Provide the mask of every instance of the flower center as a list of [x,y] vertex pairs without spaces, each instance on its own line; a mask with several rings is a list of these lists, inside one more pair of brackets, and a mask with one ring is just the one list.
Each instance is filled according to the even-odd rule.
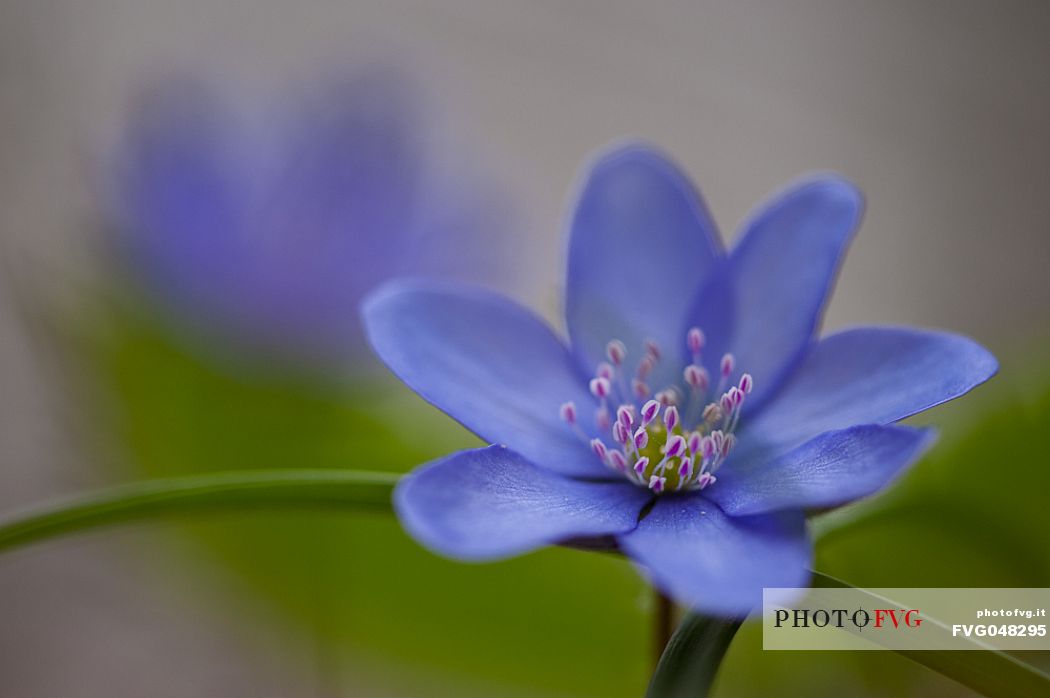
[[587,440],[596,456],[608,467],[623,474],[627,479],[656,493],[701,490],[717,482],[715,474],[735,446],[735,434],[745,396],[753,389],[753,377],[745,372],[734,385],[735,360],[732,354],[725,354],[720,361],[718,382],[714,387],[700,360],[705,341],[703,332],[697,327],[687,332],[686,342],[692,361],[682,369],[683,384],[669,386],[653,394],[647,382],[663,355],[659,346],[651,340],[645,342],[644,351],[631,378],[625,368],[627,350],[623,342],[614,339],[607,344],[608,361],[599,364],[589,386],[596,403],[594,414],[595,438],[588,437],[579,423],[576,404],[568,402],[561,405],[561,417],[582,439]]

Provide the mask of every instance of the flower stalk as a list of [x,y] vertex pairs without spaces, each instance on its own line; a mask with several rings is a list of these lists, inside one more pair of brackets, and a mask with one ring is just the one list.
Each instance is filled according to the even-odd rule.
[[673,600],[654,586],[653,590],[654,594],[653,635],[654,658],[653,663],[654,668],[657,666],[671,638],[674,628],[675,606]]

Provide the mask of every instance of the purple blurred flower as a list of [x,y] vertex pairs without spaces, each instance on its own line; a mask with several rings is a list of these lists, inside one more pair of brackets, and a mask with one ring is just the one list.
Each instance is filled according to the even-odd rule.
[[588,173],[572,219],[566,305],[569,346],[528,311],[488,291],[449,283],[394,281],[368,298],[363,312],[370,340],[380,357],[408,386],[496,446],[454,454],[417,470],[397,487],[395,503],[403,524],[420,542],[441,554],[469,561],[501,558],[555,543],[599,545],[611,541],[648,571],[657,586],[680,601],[716,614],[743,614],[760,602],[760,588],[805,586],[812,554],[803,513],[869,496],[896,477],[931,441],[932,431],[892,423],[958,396],[992,376],[998,364],[986,350],[963,336],[912,329],[863,327],[816,339],[820,317],[840,260],[862,216],[862,196],[851,184],[831,174],[810,178],[777,195],[747,222],[735,247],[726,252],[699,194],[671,162],[648,148],[632,145],[599,157]]
[[461,277],[482,281],[505,281],[506,267],[500,238],[510,226],[504,199],[434,151],[433,130],[411,85],[397,73],[379,71],[325,84],[276,110],[229,113],[227,104],[209,86],[190,81],[166,83],[145,95],[118,152],[114,207],[118,238],[132,270],[183,323],[284,358],[332,361],[366,357],[357,308],[363,295],[385,279],[406,274]]

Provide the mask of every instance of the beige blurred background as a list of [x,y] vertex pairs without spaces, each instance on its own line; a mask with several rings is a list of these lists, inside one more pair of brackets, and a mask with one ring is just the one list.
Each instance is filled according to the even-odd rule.
[[[965,332],[1007,356],[1050,325],[1050,5],[1043,0],[988,1],[578,2],[530,2],[389,0],[379,3],[329,2],[0,0],[0,505],[7,509],[99,481],[78,455],[66,403],[31,325],[18,309],[27,287],[74,297],[90,258],[84,223],[91,220],[90,161],[110,136],[134,88],[171,68],[206,71],[244,91],[274,90],[360,60],[396,59],[418,75],[455,133],[470,135],[469,150],[511,189],[529,231],[535,282],[521,294],[553,315],[558,298],[564,205],[580,161],[593,149],[625,135],[649,138],[674,153],[698,182],[726,236],[759,198],[800,172],[831,167],[858,181],[870,200],[866,222],[844,269],[828,319],[830,327],[863,322],[923,324]],[[15,696],[327,695],[308,658],[286,643],[275,628],[218,622],[238,610],[208,606],[222,580],[198,577],[173,591],[157,584],[165,563],[143,559],[151,534],[124,531],[57,543],[0,558],[0,694]]]

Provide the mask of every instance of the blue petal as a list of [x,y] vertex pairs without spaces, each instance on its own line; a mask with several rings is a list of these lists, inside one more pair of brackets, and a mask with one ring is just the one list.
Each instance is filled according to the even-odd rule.
[[419,542],[436,553],[463,560],[488,560],[508,557],[551,544],[574,539],[620,534],[634,529],[640,510],[651,496],[646,491],[625,481],[601,483],[572,480],[535,466],[519,455],[501,446],[460,452],[423,467],[401,481],[394,492],[395,508],[404,527]]
[[652,510],[632,532],[620,537],[620,545],[629,556],[647,568],[654,583],[666,594],[701,611],[719,615],[742,616],[761,604],[763,587],[802,587],[808,584],[812,551],[801,511],[738,518],[726,516],[716,505],[700,496],[668,496],[659,498]]
[[365,301],[363,312],[367,335],[379,358],[412,389],[489,442],[508,445],[534,463],[566,475],[586,477],[612,476],[581,438],[559,418],[559,406],[566,401],[575,401],[583,421],[594,403],[563,344],[539,318],[505,298],[474,287],[447,282],[395,281],[384,286]]
[[[607,341],[620,338],[637,358],[644,339],[655,339],[665,350],[677,353],[684,344],[685,316],[708,271],[721,253],[717,230],[701,198],[686,176],[662,154],[643,145],[620,147],[597,158],[587,174],[571,221],[566,298],[566,318],[574,354],[585,372],[591,373],[604,358]],[[665,385],[680,367],[668,366],[663,375],[653,375],[654,385]]]
[[773,460],[728,465],[719,471],[717,483],[704,493],[728,514],[738,516],[781,510],[838,506],[876,492],[895,478],[933,442],[933,430],[896,426],[862,425],[845,430],[825,433]]
[[991,377],[997,371],[997,361],[988,351],[969,338],[949,333],[902,328],[857,328],[832,335],[820,341],[809,353],[790,380],[761,413],[745,423],[740,442],[742,453],[755,447],[788,449],[820,433],[866,423],[887,424],[960,396]]
[[[692,323],[706,329],[732,326],[728,335],[709,329],[708,362],[717,362],[723,352],[733,352],[739,372],[749,372],[756,379],[747,409],[752,412],[781,382],[808,345],[817,328],[838,267],[848,243],[862,216],[863,197],[853,185],[837,176],[826,175],[799,182],[760,209],[744,227],[740,240],[731,252],[722,282],[709,285],[698,297],[691,313]],[[723,316],[732,312],[732,322],[728,324]]]

